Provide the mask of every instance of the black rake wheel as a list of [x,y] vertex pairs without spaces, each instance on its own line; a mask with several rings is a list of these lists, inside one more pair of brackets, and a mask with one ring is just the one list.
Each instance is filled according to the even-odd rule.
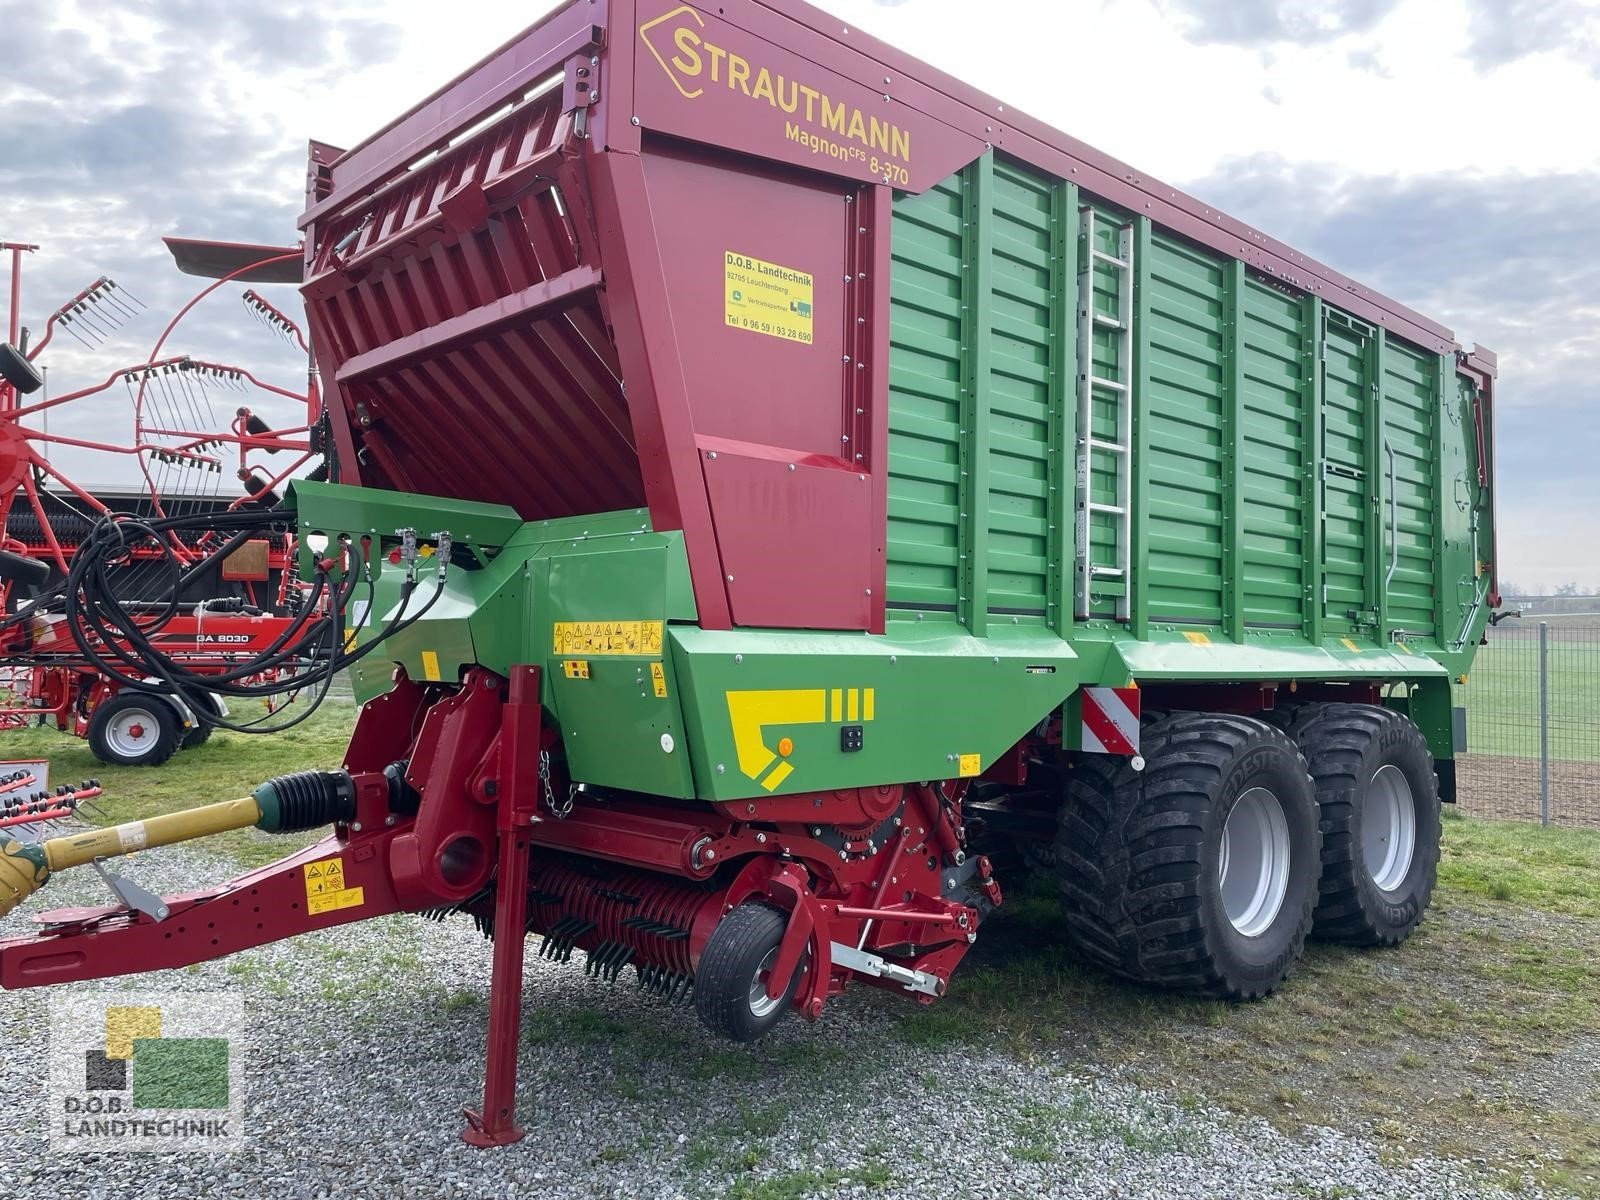
[[709,937],[695,975],[695,1002],[698,1016],[709,1030],[737,1042],[754,1042],[785,1017],[806,967],[803,960],[779,997],[766,996],[767,981],[789,918],[783,911],[765,903],[747,901],[735,907],[716,926]]
[[1235,1000],[1259,999],[1278,988],[1303,950],[1317,900],[1321,839],[1311,781],[1296,746],[1283,731],[1257,718],[1179,711],[1146,724],[1140,735],[1146,768],[1136,773],[1127,758],[1079,754],[1070,773],[1056,841],[1056,858],[1067,937],[1081,954],[1112,972],[1134,981]]

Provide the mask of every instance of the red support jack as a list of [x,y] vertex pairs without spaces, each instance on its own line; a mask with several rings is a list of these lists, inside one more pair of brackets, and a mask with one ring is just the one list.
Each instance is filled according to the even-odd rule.
[[538,759],[541,747],[540,667],[518,666],[511,669],[509,699],[502,716],[496,826],[499,841],[494,910],[494,932],[484,1099],[481,1112],[464,1109],[467,1124],[460,1136],[470,1144],[482,1148],[512,1144],[526,1133],[514,1120],[516,1073],[519,1036],[530,852],[529,827],[536,822],[539,791]]

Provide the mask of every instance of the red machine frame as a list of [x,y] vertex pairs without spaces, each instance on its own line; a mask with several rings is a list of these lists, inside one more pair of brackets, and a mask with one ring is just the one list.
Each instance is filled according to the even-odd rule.
[[[58,729],[81,738],[88,736],[89,719],[98,705],[122,691],[124,686],[104,675],[84,659],[60,618],[39,618],[35,628],[22,627],[17,636],[0,645],[7,657],[26,657],[32,665],[14,669],[28,671],[28,685],[12,689],[26,698],[26,703],[0,707],[0,729],[50,722]],[[166,652],[197,673],[220,675],[268,649],[286,625],[287,618],[261,614],[187,612],[172,617],[152,639]]]

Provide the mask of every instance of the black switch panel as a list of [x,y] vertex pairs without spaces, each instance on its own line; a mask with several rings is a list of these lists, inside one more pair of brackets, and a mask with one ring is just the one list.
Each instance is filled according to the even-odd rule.
[[861,751],[863,744],[863,725],[846,725],[841,727],[841,750],[845,752]]

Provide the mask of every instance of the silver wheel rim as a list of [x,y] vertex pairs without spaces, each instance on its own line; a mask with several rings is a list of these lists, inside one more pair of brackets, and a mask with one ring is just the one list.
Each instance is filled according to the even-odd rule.
[[122,758],[139,758],[158,741],[160,730],[155,713],[142,709],[130,708],[116,713],[108,724],[106,731],[106,740],[109,747]]
[[778,948],[774,946],[764,957],[758,967],[751,982],[748,998],[749,1008],[754,1017],[763,1018],[775,1011],[783,1002],[782,996],[774,998],[767,995],[767,979],[777,958]]
[[1398,767],[1391,764],[1379,767],[1366,790],[1361,811],[1361,834],[1363,865],[1376,887],[1381,891],[1392,892],[1400,886],[1408,874],[1414,857],[1416,834],[1416,815],[1413,794],[1405,775]]
[[1226,915],[1235,929],[1246,937],[1258,936],[1271,926],[1281,910],[1287,888],[1291,855],[1288,826],[1281,802],[1269,789],[1258,787],[1244,791],[1230,812],[1223,828],[1219,869],[1220,888]]

